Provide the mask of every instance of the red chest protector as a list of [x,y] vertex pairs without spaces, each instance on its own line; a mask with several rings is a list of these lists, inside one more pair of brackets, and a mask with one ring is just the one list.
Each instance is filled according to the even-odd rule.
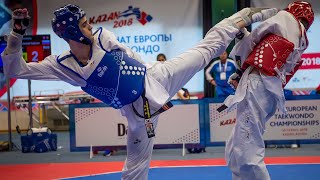
[[286,39],[280,36],[273,34],[267,34],[260,42],[260,43],[255,46],[253,50],[249,55],[245,62],[243,63],[242,68],[245,69],[249,67],[249,66],[253,66],[258,69],[265,74],[271,76],[277,76],[278,74],[275,69],[279,69],[285,64],[287,59],[291,52],[293,52],[294,48],[294,44]]
[[[245,62],[243,64],[241,68],[244,70],[250,66],[254,66],[255,67],[265,74],[271,76],[280,76],[280,72],[279,69],[285,64],[287,59],[290,54],[294,49],[294,44],[286,39],[280,36],[273,34],[267,34],[260,42],[260,43],[255,46],[253,50],[249,55]],[[303,61],[300,61],[293,69],[292,71],[287,74],[281,76],[284,78],[280,77],[282,81],[284,87],[294,75],[301,65]],[[305,50],[308,45],[308,41],[305,29],[304,32],[299,24],[300,38],[304,37],[306,45]],[[295,16],[295,20],[300,24],[296,18]]]

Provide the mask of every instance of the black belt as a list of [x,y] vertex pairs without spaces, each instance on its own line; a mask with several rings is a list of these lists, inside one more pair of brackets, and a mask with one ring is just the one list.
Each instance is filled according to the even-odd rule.
[[219,113],[223,111],[228,108],[224,103],[223,105],[222,105],[218,108],[217,109],[217,110]]
[[145,122],[146,131],[147,131],[148,138],[154,137],[155,135],[153,124],[151,120],[151,118],[173,107],[173,105],[170,101],[168,102],[164,105],[158,110],[152,114],[151,115],[149,103],[147,98],[145,96],[145,90],[143,90],[143,92],[141,96],[143,100],[143,110],[144,114],[143,116],[139,114],[133,104],[132,102],[132,107],[134,112],[138,117],[143,118],[144,118]]

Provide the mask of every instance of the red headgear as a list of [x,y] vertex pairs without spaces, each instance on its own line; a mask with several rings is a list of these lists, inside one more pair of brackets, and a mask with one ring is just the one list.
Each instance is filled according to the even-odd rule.
[[286,9],[285,10],[290,13],[292,14],[298,19],[300,18],[306,20],[308,23],[308,27],[305,28],[308,29],[309,29],[314,20],[314,13],[313,11],[310,3],[303,1],[295,1],[297,2],[290,3]]

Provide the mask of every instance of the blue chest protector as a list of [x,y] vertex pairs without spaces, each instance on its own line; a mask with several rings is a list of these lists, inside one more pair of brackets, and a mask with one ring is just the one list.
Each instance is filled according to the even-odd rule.
[[114,108],[118,109],[137,100],[141,95],[144,89],[144,81],[146,70],[145,66],[136,60],[130,57],[124,52],[118,49],[106,52],[97,67],[86,81],[87,85],[84,87],[82,87],[82,90],[96,98],[113,107]]

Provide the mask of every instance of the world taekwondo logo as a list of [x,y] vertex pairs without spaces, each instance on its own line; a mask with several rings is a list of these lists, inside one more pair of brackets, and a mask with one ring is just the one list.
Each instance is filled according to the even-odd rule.
[[143,11],[140,11],[140,8],[135,7],[134,9],[132,6],[129,6],[128,9],[122,12],[119,17],[126,17],[124,18],[132,16],[136,17],[136,20],[142,24],[143,25],[144,25],[149,22],[153,20],[152,16]]
[[95,24],[111,22],[113,23],[113,28],[122,28],[120,27],[130,26],[136,22],[138,22],[142,25],[144,25],[152,21],[153,17],[140,9],[139,7],[128,6],[128,9],[127,9],[123,11],[116,11],[109,13],[102,14],[90,17],[89,18],[89,23],[91,24]]
[[107,69],[108,69],[107,66],[102,66],[104,67],[98,67],[97,69],[99,78],[100,77],[102,77]]

